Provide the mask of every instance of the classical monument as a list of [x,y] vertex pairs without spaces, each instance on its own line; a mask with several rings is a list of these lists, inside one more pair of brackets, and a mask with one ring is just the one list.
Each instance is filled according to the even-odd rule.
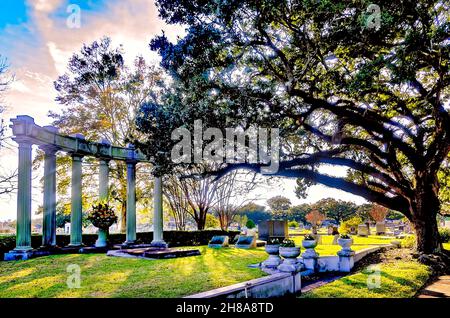
[[[60,151],[68,153],[72,156],[71,209],[70,247],[82,247],[82,159],[86,156],[98,158],[99,164],[99,199],[106,199],[108,195],[109,173],[109,161],[114,160],[126,161],[127,167],[126,240],[123,245],[132,245],[136,240],[136,198],[135,191],[136,165],[142,162],[148,162],[145,156],[131,145],[126,148],[116,147],[103,140],[99,142],[88,141],[81,135],[68,136],[59,134],[57,128],[50,126],[43,127],[36,125],[33,118],[29,116],[18,116],[12,120],[13,141],[17,142],[19,151],[18,158],[17,226],[15,249],[5,254],[5,260],[27,259],[36,252],[31,246],[31,211],[32,189],[32,146],[36,145],[45,152],[44,174],[42,247],[48,249],[56,246],[56,153]],[[154,192],[154,228],[152,246],[157,247],[166,247],[163,237],[162,182],[161,177],[155,177]]]

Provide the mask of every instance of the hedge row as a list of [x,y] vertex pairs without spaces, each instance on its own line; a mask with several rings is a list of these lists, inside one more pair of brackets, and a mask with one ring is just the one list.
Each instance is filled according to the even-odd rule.
[[[163,236],[165,241],[169,244],[169,247],[207,245],[213,236],[220,235],[227,235],[232,242],[239,233],[239,231],[204,230],[206,231],[165,231]],[[6,236],[4,237],[0,237],[0,260],[4,260],[4,254],[15,248],[15,236]],[[153,239],[153,232],[142,232],[137,234],[137,243],[142,244],[149,244]],[[108,238],[111,244],[122,244],[126,238],[125,234],[110,234]],[[87,246],[93,246],[97,238],[97,234],[83,234],[83,244]],[[56,239],[58,246],[67,246],[70,242],[70,235],[57,235]],[[32,235],[32,247],[36,248],[40,246],[42,242],[42,235]]]

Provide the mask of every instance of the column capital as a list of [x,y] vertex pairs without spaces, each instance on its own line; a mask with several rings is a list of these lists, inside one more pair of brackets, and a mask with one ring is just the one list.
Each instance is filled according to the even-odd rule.
[[27,148],[31,147],[34,143],[32,139],[28,137],[24,136],[21,136],[12,138],[19,146],[20,147],[27,147]]
[[60,148],[58,147],[50,144],[46,144],[44,145],[40,145],[39,148],[40,149],[45,152],[46,155],[55,155],[58,150],[59,152]]

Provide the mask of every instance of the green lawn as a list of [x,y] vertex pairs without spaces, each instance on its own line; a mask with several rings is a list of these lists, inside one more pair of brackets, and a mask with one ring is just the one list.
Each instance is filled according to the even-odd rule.
[[[0,262],[0,297],[40,297],[44,298],[53,297],[179,297],[229,285],[248,280],[265,276],[261,270],[248,268],[247,265],[260,262],[268,257],[263,248],[248,250],[230,248],[217,250],[211,249],[203,246],[199,247],[202,256],[163,260],[128,259],[97,254],[83,255],[58,255],[38,258],[26,261],[10,262]],[[67,272],[67,267],[72,264],[79,265],[81,270],[81,288],[68,289],[66,281],[71,274]]]
[[[363,237],[353,236],[354,241],[354,245],[352,245],[352,249],[356,251],[371,247],[375,245],[384,244],[388,244],[396,238],[381,236],[375,236]],[[320,244],[314,249],[322,256],[326,256],[337,255],[337,252],[341,250],[341,247],[338,245],[331,245],[333,240],[333,236],[329,235],[322,235],[322,244]],[[301,246],[304,237],[298,236],[294,236],[290,238],[295,241],[296,245]],[[302,248],[302,252],[304,252],[304,248]]]
[[413,261],[399,261],[396,262],[379,265],[380,273],[379,287],[375,285],[368,285],[368,283],[376,282],[373,270],[365,269],[361,272],[341,278],[333,282],[317,288],[302,295],[301,298],[409,298],[414,296],[427,280],[430,274],[429,270],[426,266]]

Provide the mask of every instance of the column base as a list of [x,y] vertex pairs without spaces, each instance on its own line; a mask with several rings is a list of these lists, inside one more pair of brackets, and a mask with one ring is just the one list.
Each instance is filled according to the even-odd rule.
[[124,249],[131,247],[136,246],[136,240],[128,240],[126,241],[121,244],[121,248],[126,248]]
[[84,246],[84,244],[80,243],[81,244],[75,243],[71,243],[66,246],[72,248],[76,248],[78,247],[80,248]]
[[150,245],[151,247],[160,248],[168,248],[168,244],[165,241],[161,240],[159,241],[152,241]]
[[50,255],[51,254],[47,251],[42,251],[30,249],[28,250],[13,250],[9,252],[4,254],[4,261],[9,261],[26,260],[37,257]]

